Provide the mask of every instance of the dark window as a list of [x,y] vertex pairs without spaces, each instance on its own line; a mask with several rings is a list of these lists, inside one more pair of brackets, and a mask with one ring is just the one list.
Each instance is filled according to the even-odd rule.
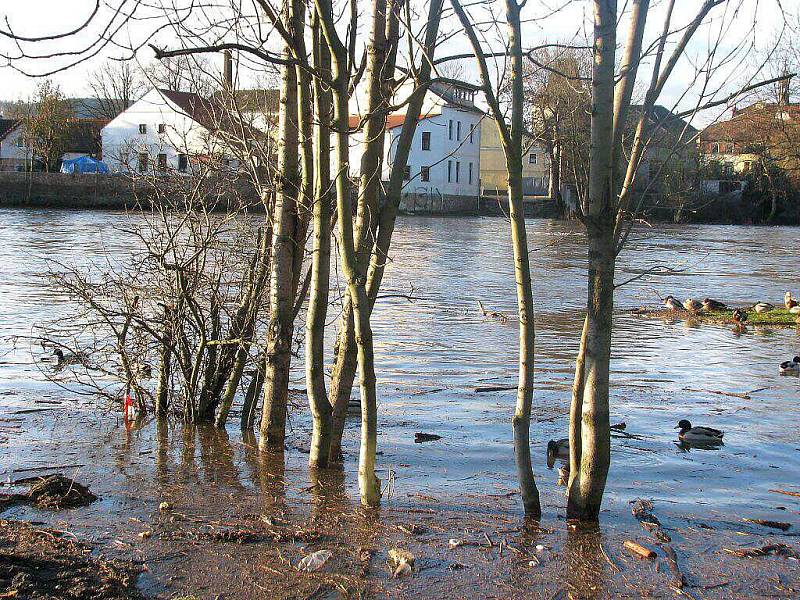
[[145,124],[139,124],[139,133],[142,134],[146,134],[147,132],[147,125]]
[[138,158],[138,170],[143,173],[147,171],[148,167],[148,153],[139,153]]
[[157,159],[158,157],[158,170],[162,172],[167,170],[167,155],[163,153],[159,153]]
[[452,140],[453,138],[453,121],[451,120],[449,120],[448,129],[448,139]]
[[178,154],[178,170],[181,172],[186,172],[188,167],[188,156],[185,154]]
[[410,180],[411,174],[411,169],[410,165],[405,165],[403,171],[403,180],[406,181]]
[[430,167],[428,166],[422,166],[421,169],[420,173],[420,177],[421,181],[425,182],[429,182],[430,180]]
[[473,164],[471,161],[469,164],[469,184],[471,185],[473,181]]
[[166,126],[163,123],[158,125],[158,133],[161,134],[165,133]]
[[458,183],[460,178],[460,161],[456,161],[455,175],[455,179],[456,183]]
[[431,136],[430,132],[422,132],[422,150],[424,151],[428,151],[430,150],[430,146]]
[[459,120],[457,123],[457,129],[456,138],[459,142],[461,139],[461,123]]
[[717,154],[719,153],[720,149],[720,147],[718,143],[714,143],[712,147],[712,153]]
[[532,152],[529,156],[529,164],[537,164],[537,154],[533,153]]
[[448,168],[447,175],[447,180],[449,184],[452,180],[452,161],[448,159],[448,165],[447,170]]

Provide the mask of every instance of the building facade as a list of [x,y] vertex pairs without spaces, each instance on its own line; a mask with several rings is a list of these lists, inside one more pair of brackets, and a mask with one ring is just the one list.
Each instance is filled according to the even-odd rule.
[[[508,187],[505,154],[495,121],[490,118],[484,118],[481,123],[481,142],[480,153],[481,175],[481,189],[483,194],[494,195],[499,195],[507,192]],[[546,149],[536,144],[530,136],[525,136],[523,151],[523,180],[526,194],[546,194],[548,190],[549,172],[550,167],[548,154]]]
[[24,171],[29,168],[29,164],[31,160],[31,156],[29,148],[25,145],[23,135],[23,129],[21,121],[14,119],[0,119],[0,171]]
[[[481,121],[485,114],[474,106],[474,92],[443,86],[432,86],[425,98],[405,169],[401,208],[409,211],[422,210],[462,210],[467,205],[477,207],[480,188],[480,169]],[[387,121],[382,176],[384,181],[389,179],[405,114],[389,114]],[[357,176],[360,169],[360,157],[363,151],[363,131],[359,128],[362,121],[356,100],[351,106],[350,126],[353,130],[350,153],[351,174]],[[402,105],[413,88],[402,85],[395,98],[395,104]]]

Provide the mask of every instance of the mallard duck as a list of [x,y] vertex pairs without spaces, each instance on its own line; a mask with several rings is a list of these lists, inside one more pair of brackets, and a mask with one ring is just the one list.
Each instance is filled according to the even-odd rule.
[[746,311],[738,308],[733,311],[732,317],[735,323],[741,324],[745,323],[748,319]]
[[725,432],[712,428],[699,426],[694,428],[687,419],[680,420],[676,428],[680,430],[678,436],[681,441],[692,443],[721,443]]
[[703,309],[703,304],[695,299],[690,298],[684,301],[683,305],[685,309],[691,312],[697,313]]
[[88,358],[86,354],[81,352],[73,353],[66,353],[60,348],[55,348],[53,353],[57,358],[57,362],[59,366],[63,366],[75,364],[80,364],[84,365],[88,362]]
[[705,298],[702,304],[704,309],[708,311],[720,311],[727,310],[727,306],[723,303],[713,299]]
[[786,291],[784,299],[785,308],[790,310],[790,309],[798,307],[798,301],[794,300],[790,291]]
[[664,300],[664,306],[668,309],[674,311],[683,311],[683,305],[671,295],[668,295]]
[[759,302],[752,307],[755,312],[760,314],[768,312],[774,309],[776,307],[772,304],[767,302]]
[[796,356],[791,360],[782,362],[779,367],[780,373],[790,373],[794,374],[796,373],[800,373],[800,356]]
[[555,463],[556,459],[569,459],[569,440],[566,438],[556,440],[549,440],[547,447],[547,464],[548,468],[552,469]]

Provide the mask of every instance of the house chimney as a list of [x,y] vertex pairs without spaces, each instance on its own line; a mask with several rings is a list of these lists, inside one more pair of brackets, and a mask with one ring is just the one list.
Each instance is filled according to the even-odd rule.
[[233,61],[231,51],[230,49],[224,49],[224,56],[223,83],[226,90],[233,90]]
[[784,74],[785,78],[780,81],[778,85],[778,100],[779,104],[784,105],[789,105],[789,93],[791,76],[785,71]]

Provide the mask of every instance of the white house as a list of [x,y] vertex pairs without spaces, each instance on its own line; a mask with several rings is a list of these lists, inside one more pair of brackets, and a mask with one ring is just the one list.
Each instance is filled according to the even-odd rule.
[[31,158],[29,148],[26,147],[23,137],[23,130],[21,121],[13,119],[0,119],[0,171],[24,171]]
[[218,104],[192,93],[153,89],[106,125],[102,130],[103,160],[112,172],[166,173],[185,173],[191,171],[192,166],[213,157],[220,157],[225,164],[235,168],[237,164],[223,151],[225,145],[217,134],[225,120],[225,113]]
[[[447,201],[477,202],[480,188],[480,162],[481,130],[480,123],[485,114],[474,106],[474,92],[442,85],[433,85],[426,95],[406,167],[403,206],[412,210],[416,207],[427,209],[443,207]],[[388,116],[382,178],[388,181],[405,115],[400,112]],[[356,131],[351,138],[350,161],[354,175],[359,170],[362,149],[363,131]],[[365,103],[357,94],[351,106],[351,128],[358,126]],[[406,97],[413,89],[412,85],[401,86],[393,102],[402,106]]]

